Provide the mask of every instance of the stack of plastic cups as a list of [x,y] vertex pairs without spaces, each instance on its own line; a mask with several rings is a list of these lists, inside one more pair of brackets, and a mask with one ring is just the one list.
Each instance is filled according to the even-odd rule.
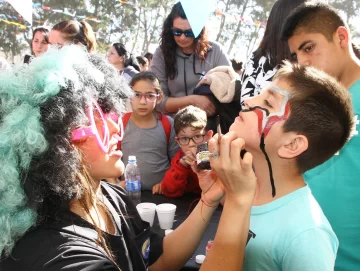
[[151,227],[153,224],[154,219],[155,215],[156,205],[157,204],[145,202],[147,203],[141,203],[136,206],[142,220],[149,222]]
[[173,227],[174,218],[176,209],[176,206],[177,205],[165,203],[167,204],[160,204],[156,206],[156,210],[158,217],[160,225],[160,228],[165,230],[170,229]]

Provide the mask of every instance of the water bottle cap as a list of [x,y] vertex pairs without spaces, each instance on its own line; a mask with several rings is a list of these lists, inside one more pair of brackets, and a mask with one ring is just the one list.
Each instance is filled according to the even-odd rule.
[[128,158],[128,162],[136,162],[136,156],[130,155]]

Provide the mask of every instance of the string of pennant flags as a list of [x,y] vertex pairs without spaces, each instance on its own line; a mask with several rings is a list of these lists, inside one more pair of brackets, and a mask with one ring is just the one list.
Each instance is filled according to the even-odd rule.
[[[72,13],[66,8],[62,9],[54,9],[48,6],[42,6],[41,3],[33,3],[33,7],[34,9],[33,13],[35,17],[39,17],[38,13],[39,9],[40,9],[54,13],[61,13],[76,19],[85,20],[89,20],[98,23],[100,23],[104,21],[94,17],[80,15],[76,15],[76,11]],[[228,12],[224,12],[216,8],[215,13],[216,16],[224,16],[228,17],[233,21],[237,21],[241,20],[245,24],[257,27],[266,26],[266,22],[257,21],[253,21],[250,16],[244,17],[239,16]],[[21,16],[15,16],[4,14],[0,14],[0,22],[17,26],[23,29],[31,28],[31,25],[25,25],[24,20]],[[137,4],[133,2],[121,0],[114,0],[117,4],[114,6],[122,5],[120,4],[129,5],[138,8],[147,10],[151,10],[153,8],[148,8]],[[45,21],[36,20],[32,20],[40,25]],[[126,26],[119,26],[119,28],[128,29],[132,29]]]
[[216,8],[215,13],[218,16],[225,16],[230,18],[234,21],[238,21],[237,22],[241,20],[244,23],[248,25],[253,25],[257,27],[262,26],[266,27],[266,22],[257,21],[253,21],[253,20],[250,16],[244,17],[239,16],[235,14],[227,12],[224,12]]

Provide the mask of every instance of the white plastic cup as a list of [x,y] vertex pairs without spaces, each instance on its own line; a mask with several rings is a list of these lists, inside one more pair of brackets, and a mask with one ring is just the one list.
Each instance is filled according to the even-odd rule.
[[167,229],[171,229],[173,225],[176,208],[176,205],[172,204],[168,204],[166,203],[164,204],[160,204],[156,206],[156,210],[158,217],[160,225],[160,228],[165,230]]
[[142,220],[149,222],[151,227],[153,224],[153,223],[155,215],[156,204],[152,203],[145,202],[137,205],[136,207],[139,213]]

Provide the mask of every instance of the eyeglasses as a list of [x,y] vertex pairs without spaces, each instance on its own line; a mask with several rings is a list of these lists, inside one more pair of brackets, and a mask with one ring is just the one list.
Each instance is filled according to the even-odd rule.
[[172,31],[174,36],[181,36],[183,34],[186,36],[184,37],[189,37],[193,38],[195,37],[193,32],[192,29],[183,30],[175,28],[173,28]]
[[149,93],[145,93],[145,94],[135,91],[133,95],[130,99],[133,100],[137,100],[139,101],[143,98],[141,97],[145,97],[146,102],[152,102],[156,101],[156,100],[160,95],[161,94]]
[[182,145],[188,145],[191,139],[195,144],[197,144],[202,143],[204,140],[205,135],[198,134],[200,135],[196,135],[190,138],[188,137],[179,137],[181,138],[176,137],[179,144]]
[[[94,135],[96,139],[99,146],[103,152],[108,153],[110,146],[110,132],[107,119],[111,119],[119,125],[120,133],[113,135],[118,141],[121,141],[123,137],[123,125],[121,117],[115,113],[104,114],[102,110],[95,100],[86,110],[86,113],[90,122],[90,126],[83,127],[76,129],[72,132],[72,142],[77,141]],[[95,115],[98,120],[99,118],[102,125],[97,125],[95,121]]]

